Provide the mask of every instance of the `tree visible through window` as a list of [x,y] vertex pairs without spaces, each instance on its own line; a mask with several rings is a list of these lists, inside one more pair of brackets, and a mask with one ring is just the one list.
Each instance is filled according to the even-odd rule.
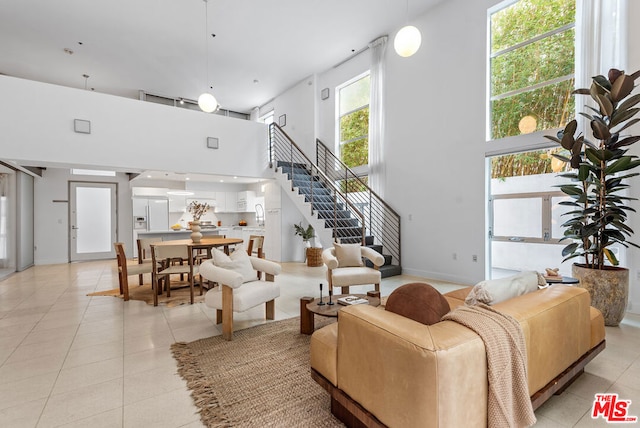
[[[339,89],[339,157],[349,168],[354,169],[364,183],[367,184],[368,153],[369,149],[368,139],[369,119],[370,81],[369,74],[347,84]],[[353,183],[343,184],[343,191],[359,191],[359,184]]]
[[491,140],[541,130],[563,127],[574,115],[574,98],[571,94],[574,88],[575,42],[575,0],[518,0],[490,14],[490,78]]

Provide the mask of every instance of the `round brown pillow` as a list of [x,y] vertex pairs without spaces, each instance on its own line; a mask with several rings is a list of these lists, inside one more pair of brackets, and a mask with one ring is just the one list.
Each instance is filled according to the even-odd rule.
[[431,325],[440,321],[443,316],[450,311],[450,307],[446,299],[434,288],[430,285],[425,283],[409,283],[401,286],[392,292],[389,296],[386,303],[385,309],[424,324]]

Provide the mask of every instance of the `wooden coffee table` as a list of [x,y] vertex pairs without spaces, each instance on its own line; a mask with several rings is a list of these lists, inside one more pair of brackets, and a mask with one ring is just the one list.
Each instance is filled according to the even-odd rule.
[[332,301],[336,304],[332,305],[326,305],[329,299],[328,296],[322,299],[325,305],[318,305],[320,299],[309,297],[302,297],[300,300],[300,333],[309,335],[313,333],[314,329],[314,315],[319,315],[327,317],[337,317],[339,310],[347,306],[336,303],[338,298],[349,296],[354,296],[366,298],[371,306],[380,306],[380,292],[376,291],[371,291],[366,294],[346,294],[333,296]]

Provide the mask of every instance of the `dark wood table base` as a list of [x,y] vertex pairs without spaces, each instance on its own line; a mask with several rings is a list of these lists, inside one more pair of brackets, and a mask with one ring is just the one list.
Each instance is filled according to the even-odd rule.
[[[338,317],[338,311],[345,306],[338,304],[337,299],[341,297],[345,297],[350,295],[364,297],[369,301],[369,305],[376,306],[380,305],[380,291],[369,291],[366,295],[360,294],[353,294],[337,295],[332,297],[332,301],[336,304],[332,305],[328,305],[318,306],[314,297],[302,297],[300,300],[300,333],[309,335],[313,333],[315,328],[314,315],[319,315],[327,317]],[[322,299],[325,303],[329,300],[327,296]]]

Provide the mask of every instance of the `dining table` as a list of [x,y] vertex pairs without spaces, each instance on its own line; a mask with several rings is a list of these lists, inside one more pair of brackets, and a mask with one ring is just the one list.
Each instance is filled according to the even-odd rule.
[[207,250],[207,258],[211,258],[212,256],[211,252],[212,248],[223,247],[223,251],[228,255],[230,245],[240,244],[244,242],[242,238],[210,237],[203,237],[197,244],[190,239],[167,240],[154,243],[155,246],[180,245],[186,245],[190,247],[194,250]]

